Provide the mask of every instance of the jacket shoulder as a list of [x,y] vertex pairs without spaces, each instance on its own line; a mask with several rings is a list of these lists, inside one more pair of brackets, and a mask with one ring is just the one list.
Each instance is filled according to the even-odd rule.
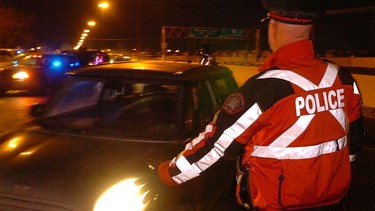
[[266,110],[279,101],[295,93],[293,88],[290,82],[281,79],[275,78],[260,78],[265,74],[278,69],[274,68],[257,74],[247,80],[244,84],[240,89],[242,93],[250,98],[254,99],[262,108],[262,110]]

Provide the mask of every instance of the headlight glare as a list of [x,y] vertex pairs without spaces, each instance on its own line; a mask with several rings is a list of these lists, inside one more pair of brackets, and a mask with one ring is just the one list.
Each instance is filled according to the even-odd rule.
[[138,190],[139,192],[140,186],[135,186],[134,181],[137,179],[130,179],[124,180],[116,184],[110,188],[103,194],[101,196],[95,205],[94,211],[102,211],[106,210],[117,211],[139,211],[143,210],[145,206],[142,202],[144,195],[139,195]]
[[27,72],[21,71],[23,72],[18,72],[12,75],[13,80],[14,79],[23,80],[29,78],[29,74]]

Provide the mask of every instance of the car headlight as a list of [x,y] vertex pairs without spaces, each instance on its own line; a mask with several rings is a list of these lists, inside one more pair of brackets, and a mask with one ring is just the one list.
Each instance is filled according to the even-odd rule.
[[135,179],[126,179],[114,185],[110,188],[103,194],[101,196],[98,200],[95,205],[94,211],[109,211],[107,210],[116,211],[123,211],[127,210],[132,211],[139,211],[143,210],[145,206],[142,202],[144,195],[139,195],[138,191],[141,187],[134,184]]
[[27,72],[23,71],[19,72],[18,72],[12,75],[13,80],[14,79],[23,80],[29,78],[29,74]]

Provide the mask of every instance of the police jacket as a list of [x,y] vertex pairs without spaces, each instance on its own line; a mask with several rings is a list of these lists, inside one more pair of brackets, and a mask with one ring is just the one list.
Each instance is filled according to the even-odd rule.
[[179,184],[198,176],[204,171],[226,155],[244,152],[242,163],[250,165],[249,180],[250,195],[253,205],[260,208],[277,209],[300,209],[328,205],[338,203],[346,194],[349,188],[351,179],[350,158],[352,161],[362,145],[363,129],[360,94],[357,86],[350,74],[341,70],[336,66],[316,58],[313,49],[313,43],[309,40],[303,40],[285,46],[279,49],[270,56],[260,68],[260,73],[252,77],[240,88],[228,97],[221,109],[216,115],[214,121],[206,127],[205,131],[188,144],[185,150],[172,160],[161,164],[158,168],[160,179],[169,186]]

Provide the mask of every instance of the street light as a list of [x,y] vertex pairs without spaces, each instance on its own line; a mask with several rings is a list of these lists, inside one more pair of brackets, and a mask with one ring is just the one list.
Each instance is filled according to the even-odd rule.
[[[74,49],[78,49],[82,46],[85,39],[90,31],[89,29],[84,29],[82,35],[81,33],[80,39],[76,46],[75,45]],[[97,6],[101,9],[103,10],[107,10],[109,7],[109,5],[108,1],[100,1]],[[96,24],[96,22],[92,20],[91,20],[87,22],[87,25],[90,27],[94,27]]]
[[[76,50],[78,50],[83,44],[90,31],[89,29],[84,29],[82,35],[81,33],[80,39],[79,41],[73,49]],[[95,24],[95,22],[93,21],[89,21],[87,24],[91,27],[93,27]]]
[[89,26],[95,26],[96,24],[96,22],[94,21],[90,21],[86,24]]
[[109,3],[105,1],[103,2],[99,2],[98,7],[103,9],[107,9],[109,7]]

